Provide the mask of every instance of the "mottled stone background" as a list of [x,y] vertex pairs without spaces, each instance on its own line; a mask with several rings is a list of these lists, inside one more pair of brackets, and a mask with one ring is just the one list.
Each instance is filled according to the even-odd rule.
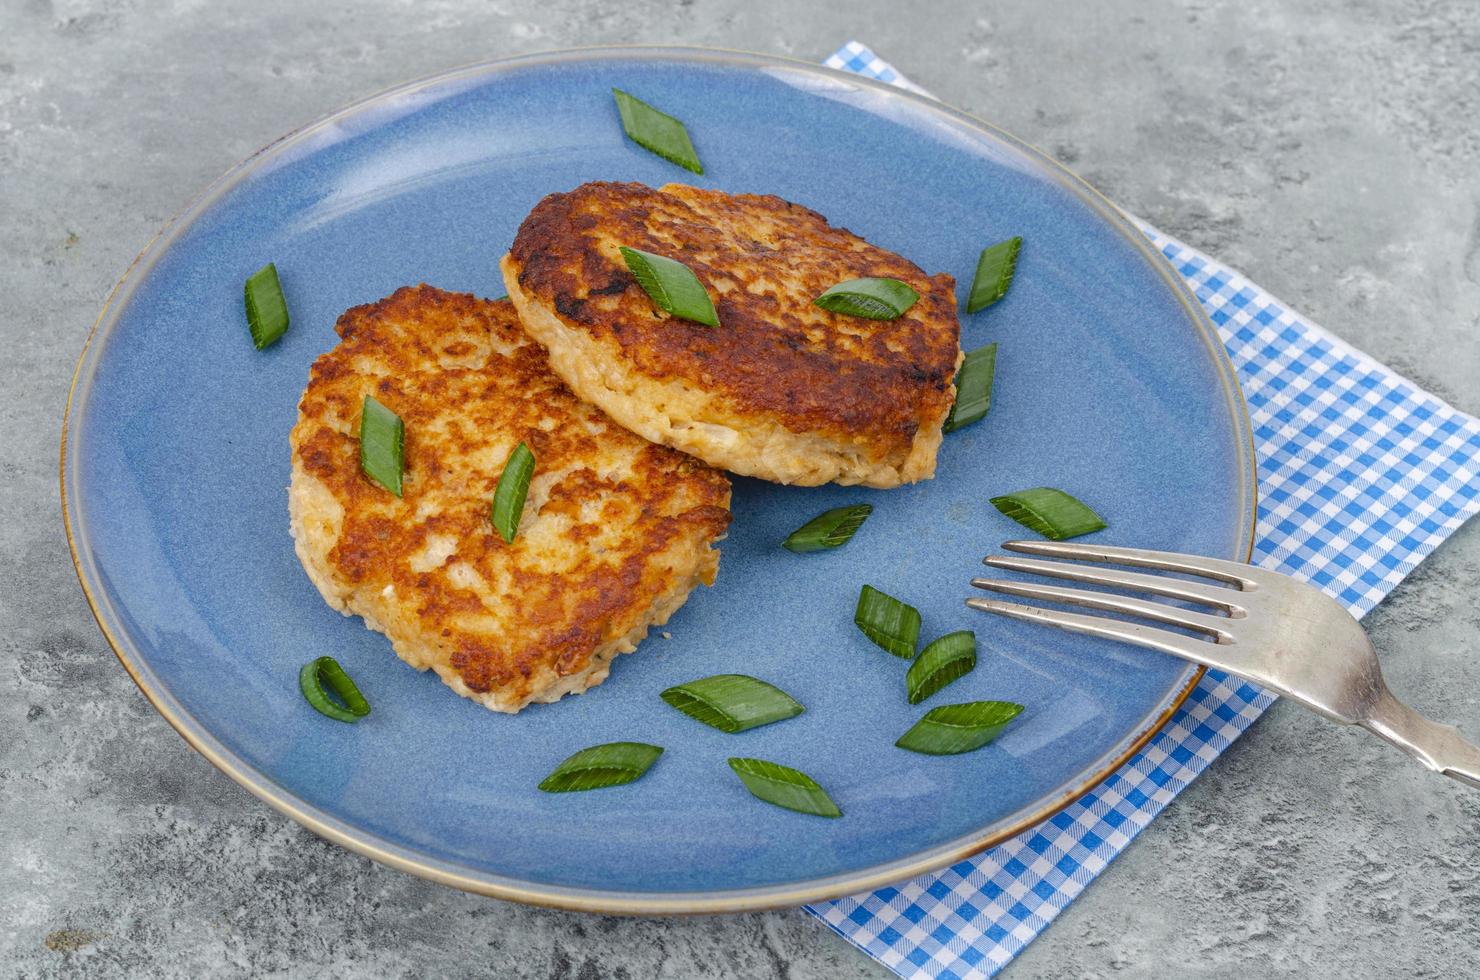
[[[939,95],[1045,148],[1130,210],[1234,265],[1308,315],[1470,412],[1480,412],[1480,12],[1475,0],[1060,0],[1050,3],[857,1],[834,8],[786,0],[476,2],[472,0],[254,0],[0,0],[0,769],[0,976],[204,976],[649,978],[883,976],[885,972],[800,912],[679,920],[619,920],[533,910],[443,890],[328,845],[258,803],[188,749],[135,689],[96,631],[73,577],[58,512],[55,454],[71,366],[109,288],[160,226],[221,172],[271,139],[367,93],[457,64],[553,47],[636,41],[711,44],[820,59],[851,36],[866,41]],[[1423,772],[1377,740],[1280,704],[1188,791],[1006,973],[1014,977],[1475,977],[1480,936],[1480,794]],[[1480,523],[1463,530],[1368,619],[1391,681],[1416,707],[1480,733]]]

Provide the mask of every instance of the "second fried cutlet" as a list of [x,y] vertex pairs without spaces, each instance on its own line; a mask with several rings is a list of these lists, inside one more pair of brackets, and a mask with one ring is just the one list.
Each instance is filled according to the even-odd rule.
[[[830,482],[888,487],[932,477],[961,353],[953,281],[949,275],[928,275],[913,263],[830,223],[814,211],[773,196],[737,195],[674,184],[655,189],[640,184],[597,182],[544,198],[524,221],[501,268],[525,329],[549,350],[551,368],[579,395],[640,436],[688,452],[717,467],[782,483],[812,485]],[[619,251],[620,245],[664,255],[685,263],[706,287],[718,312],[718,328],[671,317],[657,308],[629,271]],[[881,276],[903,280],[921,295],[897,320],[873,320],[822,310],[811,300],[842,280]]]

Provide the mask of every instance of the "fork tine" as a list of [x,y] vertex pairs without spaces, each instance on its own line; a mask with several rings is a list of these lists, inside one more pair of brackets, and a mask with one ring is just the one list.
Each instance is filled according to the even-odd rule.
[[1204,614],[1164,604],[1110,594],[1039,584],[980,578],[974,578],[971,583],[974,587],[1019,597],[1062,603],[1127,614],[1205,633],[1220,642],[1231,642],[1232,637],[1224,627],[1229,622],[1226,618]]
[[1092,544],[1033,540],[1013,540],[1001,544],[1005,550],[1046,557],[1115,564],[1196,575],[1211,578],[1246,590],[1258,586],[1260,571],[1244,563],[1169,552]]
[[975,597],[966,600],[966,605],[974,609],[1029,622],[1052,626],[1069,631],[1121,641],[1157,650],[1206,666],[1218,666],[1217,662],[1208,658],[1220,649],[1219,645],[1153,627],[1053,609]]
[[993,567],[1099,585],[1117,586],[1150,594],[1216,606],[1239,618],[1246,614],[1244,607],[1238,604],[1239,592],[1225,588],[1158,576],[1096,567],[1083,567],[1060,562],[992,555],[985,558],[984,563]]

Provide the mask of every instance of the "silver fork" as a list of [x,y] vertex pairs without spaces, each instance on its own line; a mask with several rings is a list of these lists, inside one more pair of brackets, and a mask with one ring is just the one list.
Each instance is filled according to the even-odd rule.
[[997,593],[1123,614],[1194,631],[1199,637],[1117,619],[977,597],[965,602],[974,609],[1156,649],[1193,662],[1243,677],[1300,703],[1339,723],[1361,726],[1395,744],[1430,769],[1480,789],[1480,749],[1463,738],[1454,726],[1437,724],[1398,701],[1384,684],[1375,652],[1363,629],[1341,605],[1315,588],[1278,573],[1235,562],[1167,552],[1053,541],[1006,541],[1001,547],[1013,552],[1078,562],[1096,562],[1198,576],[1201,581],[996,554],[983,559],[988,566],[1095,585],[1111,586],[1211,607],[1222,615],[1109,593],[1018,581],[976,578],[971,585]]

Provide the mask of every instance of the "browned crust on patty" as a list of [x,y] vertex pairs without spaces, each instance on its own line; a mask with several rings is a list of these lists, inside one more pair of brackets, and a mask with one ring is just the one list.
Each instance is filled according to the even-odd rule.
[[[594,677],[593,655],[609,658],[650,623],[656,607],[676,608],[695,581],[712,582],[718,556],[709,546],[728,528],[730,486],[725,475],[684,454],[640,440],[576,398],[548,368],[543,349],[523,334],[512,306],[422,285],[346,312],[335,326],[343,342],[315,362],[293,434],[295,535],[306,566],[331,604],[362,615],[390,635],[400,655],[418,667],[432,666],[455,688],[501,710],[513,710],[552,691],[580,690],[561,681],[583,673]],[[403,418],[406,430],[404,496],[399,499],[362,475],[356,427],[364,395],[372,395]],[[538,462],[519,536],[505,544],[489,522],[490,501],[508,453],[523,440]]]
[[[735,195],[674,184],[655,190],[641,184],[596,182],[545,197],[520,226],[510,256],[520,289],[555,312],[568,325],[612,346],[627,366],[652,379],[684,381],[719,398],[727,421],[760,417],[794,433],[819,433],[876,460],[906,458],[918,433],[938,431],[954,397],[952,383],[960,352],[953,279],[948,275],[926,275],[916,264],[830,224],[814,211],[770,195]],[[623,245],[679,259],[695,272],[714,300],[721,327],[712,328],[673,318],[657,310],[626,267],[617,248]],[[811,300],[841,280],[871,276],[901,279],[920,293],[920,300],[897,320],[879,322],[821,310]]]

